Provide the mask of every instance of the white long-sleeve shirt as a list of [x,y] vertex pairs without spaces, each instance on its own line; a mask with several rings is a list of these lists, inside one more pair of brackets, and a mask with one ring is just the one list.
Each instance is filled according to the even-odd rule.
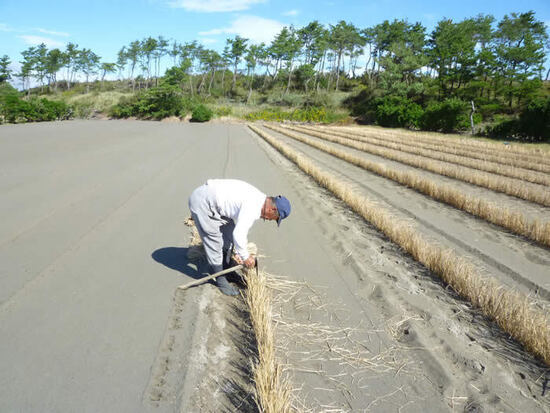
[[241,180],[229,179],[209,179],[207,184],[215,195],[216,208],[220,215],[230,218],[234,221],[235,227],[233,234],[233,240],[235,251],[244,261],[250,256],[247,249],[248,239],[248,233],[255,220],[260,218],[262,208],[266,198],[266,195],[253,186]]

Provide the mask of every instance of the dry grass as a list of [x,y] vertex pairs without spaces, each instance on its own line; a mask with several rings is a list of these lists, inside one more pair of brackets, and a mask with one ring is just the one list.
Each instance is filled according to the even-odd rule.
[[[450,154],[440,149],[430,149],[424,148],[413,141],[396,140],[391,140],[379,138],[360,138],[345,132],[335,130],[331,130],[324,136],[337,136],[352,140],[356,140],[384,147],[402,152],[459,165],[483,171],[492,173],[546,186],[550,186],[550,175],[512,166],[484,160],[474,159],[468,156]],[[315,129],[310,127],[298,126],[288,128],[306,133],[311,132],[323,133],[324,130]]]
[[258,351],[258,360],[254,361],[253,368],[256,391],[256,403],[261,412],[270,413],[281,413],[295,411],[292,405],[292,387],[283,373],[282,365],[277,362],[271,301],[271,294],[268,288],[266,274],[260,271],[257,277],[255,271],[249,271],[245,273],[247,287],[245,297],[249,309],[251,321],[256,336]]
[[330,130],[339,129],[337,130],[345,129],[359,136],[384,137],[384,139],[399,139],[430,144],[443,148],[454,148],[460,150],[464,150],[470,153],[493,155],[497,154],[496,158],[512,158],[512,160],[517,160],[521,159],[528,163],[541,163],[550,167],[550,160],[548,157],[548,150],[541,149],[540,145],[535,149],[525,144],[518,144],[514,143],[505,145],[499,142],[479,140],[474,138],[466,138],[453,135],[436,133],[408,131],[396,129],[381,128],[373,127],[347,127],[341,128],[325,127]]
[[[550,191],[546,188],[539,185],[526,183],[515,179],[498,176],[482,172],[469,170],[465,168],[442,162],[428,159],[414,155],[405,154],[395,150],[381,148],[375,145],[364,143],[354,142],[344,138],[340,138],[317,132],[309,131],[308,135],[314,136],[325,140],[343,145],[405,164],[482,187],[486,188],[545,206],[550,206]],[[286,128],[280,131],[289,136],[291,132]]]
[[516,212],[481,198],[470,195],[453,186],[435,182],[413,172],[402,171],[389,169],[383,164],[372,162],[318,141],[307,138],[303,136],[290,133],[285,130],[272,125],[265,126],[288,136],[353,164],[374,173],[416,190],[437,200],[481,218],[491,223],[502,227],[516,234],[523,236],[546,246],[550,246],[550,222],[541,222],[537,220],[529,219],[523,212]]
[[363,141],[371,139],[375,139],[399,143],[403,142],[407,143],[414,142],[415,146],[437,151],[500,164],[536,171],[542,173],[550,173],[550,165],[539,158],[533,159],[529,156],[508,151],[504,145],[490,149],[478,148],[473,148],[469,145],[469,141],[465,139],[461,143],[453,144],[451,139],[423,139],[415,134],[409,135],[405,131],[395,132],[388,132],[382,129],[375,129],[360,130],[357,128],[337,127],[327,127],[319,126],[315,128],[331,133],[346,133],[347,138]]
[[[303,394],[308,394],[312,391],[334,392],[344,396],[345,400],[340,399],[328,404],[326,399],[322,402],[314,396],[316,409],[300,406],[303,411],[345,412],[353,410],[352,400],[358,391],[363,392],[370,387],[367,382],[369,377],[392,376],[407,374],[413,376],[420,372],[420,365],[407,354],[412,348],[398,344],[399,334],[391,337],[395,340],[383,344],[379,342],[375,344],[368,338],[372,334],[379,337],[379,333],[390,327],[386,323],[366,329],[362,324],[350,326],[341,303],[336,303],[305,281],[296,281],[268,274],[268,286],[273,291],[274,319],[279,333],[277,346],[289,360],[289,369],[297,373],[317,374],[324,382],[321,387],[310,388],[306,383],[302,389]],[[408,314],[405,321],[389,320],[403,330],[405,324],[412,320],[421,320],[418,315]],[[337,312],[345,317],[336,316]]]
[[535,307],[524,294],[506,289],[493,278],[481,276],[467,258],[459,256],[449,249],[444,249],[435,243],[427,240],[412,226],[396,217],[367,198],[356,193],[352,187],[319,168],[308,158],[298,153],[289,146],[281,142],[259,128],[249,125],[249,127],[293,162],[306,173],[345,202],[353,210],[377,228],[427,268],[439,276],[459,294],[467,299],[491,318],[505,331],[524,345],[526,349],[542,359],[546,364],[550,365],[550,323],[546,313]]
[[[298,411],[293,406],[293,392],[290,382],[287,377],[283,375],[283,370],[281,364],[277,362],[275,342],[275,335],[271,301],[271,293],[268,288],[266,274],[261,270],[256,277],[256,270],[244,271],[247,288],[244,297],[247,304],[251,322],[256,338],[258,359],[252,361],[255,390],[255,401],[261,413],[281,413]],[[188,258],[193,261],[204,260],[206,257],[204,248],[193,220],[190,216],[185,221],[185,225],[191,227],[191,236],[188,253]],[[257,248],[255,244],[249,242],[248,247],[250,254],[257,255]]]

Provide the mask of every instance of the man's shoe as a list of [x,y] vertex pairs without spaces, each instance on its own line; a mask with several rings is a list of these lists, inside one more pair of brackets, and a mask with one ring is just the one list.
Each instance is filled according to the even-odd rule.
[[228,282],[226,276],[223,275],[216,278],[216,284],[224,295],[234,296],[239,294],[239,290]]

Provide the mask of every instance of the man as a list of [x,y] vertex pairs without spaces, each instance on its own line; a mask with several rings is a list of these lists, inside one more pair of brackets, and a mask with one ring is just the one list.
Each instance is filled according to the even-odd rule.
[[[232,245],[237,263],[252,269],[255,263],[254,258],[249,256],[247,248],[248,240],[248,232],[255,220],[259,218],[277,221],[277,225],[290,214],[290,204],[287,198],[281,196],[269,197],[251,185],[241,180],[227,179],[210,179],[203,185],[194,190],[189,199],[189,209],[203,243],[212,274],[223,270],[224,255],[228,260]],[[217,285],[225,295],[237,295],[239,290],[229,283],[224,275],[216,278]]]

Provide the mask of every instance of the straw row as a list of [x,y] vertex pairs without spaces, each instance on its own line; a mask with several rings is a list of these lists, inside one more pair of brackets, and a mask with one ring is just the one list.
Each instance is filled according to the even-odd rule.
[[353,210],[381,231],[391,240],[400,246],[416,260],[439,276],[459,294],[469,300],[497,323],[505,331],[524,345],[527,350],[540,357],[550,366],[550,324],[546,314],[534,306],[524,294],[504,288],[494,277],[482,277],[468,259],[458,255],[450,249],[443,249],[436,243],[426,240],[414,227],[392,215],[388,210],[382,208],[363,195],[357,194],[351,186],[319,168],[308,158],[257,127],[249,124],[250,128],[289,159],[321,185],[332,192],[343,201]]
[[489,161],[476,159],[471,157],[444,152],[439,149],[432,149],[424,148],[413,141],[400,141],[392,139],[385,139],[376,137],[368,138],[359,138],[351,134],[339,131],[333,131],[327,132],[309,127],[299,126],[286,126],[290,129],[306,133],[312,132],[321,133],[325,136],[337,136],[352,140],[364,142],[411,154],[429,158],[492,173],[546,186],[550,186],[550,175],[545,174],[526,169]]
[[[481,198],[470,195],[453,186],[440,183],[424,177],[414,172],[389,169],[383,164],[369,161],[348,152],[309,138],[294,134],[286,134],[290,137],[378,175],[392,180],[400,184],[416,190],[436,200],[447,204],[502,227],[516,234],[523,236],[546,246],[550,246],[550,222],[542,222],[530,219],[522,212],[516,212]],[[285,133],[283,129],[270,125],[265,126],[278,132]]]
[[[540,186],[523,182],[515,179],[492,175],[488,173],[474,171],[439,161],[432,160],[420,157],[415,155],[405,154],[399,151],[383,148],[366,143],[355,142],[348,139],[335,137],[325,134],[312,131],[308,131],[308,135],[353,148],[365,152],[438,174],[503,193],[541,205],[546,206],[550,206],[550,192],[547,188]],[[293,133],[285,128],[280,131],[288,136]]]
[[[277,360],[276,356],[274,322],[272,313],[271,294],[267,285],[267,275],[261,270],[256,277],[255,271],[248,271],[243,271],[247,288],[244,296],[248,309],[252,326],[256,339],[258,359],[252,361],[253,376],[255,391],[255,401],[260,413],[284,413],[298,411],[292,406],[293,400],[292,388],[289,381],[283,374],[282,366]],[[192,218],[190,217],[185,220],[185,224],[191,228],[191,237],[187,254],[188,259],[192,261],[206,260],[206,255],[203,244]],[[248,243],[249,252],[257,255],[257,247],[252,243]]]
[[282,365],[277,362],[271,299],[271,294],[268,288],[266,274],[261,270],[256,277],[255,271],[245,271],[245,279],[247,287],[245,295],[245,299],[249,309],[251,322],[256,337],[258,352],[258,360],[254,361],[253,371],[256,394],[256,404],[261,412],[270,413],[282,413],[294,411],[292,407],[292,389],[290,384],[283,373]]
[[458,149],[463,149],[479,153],[484,153],[490,155],[497,153],[500,156],[521,159],[528,162],[540,162],[550,166],[549,152],[538,149],[533,149],[515,144],[509,144],[505,145],[501,143],[481,141],[471,138],[456,137],[456,135],[448,135],[436,133],[426,133],[393,129],[374,128],[364,127],[359,128],[355,127],[341,127],[323,126],[324,129],[346,129],[355,134],[366,136],[378,136],[399,138],[421,142],[429,143],[447,148],[452,147]]
[[415,142],[415,145],[425,148],[466,157],[503,164],[525,169],[531,170],[542,173],[550,173],[550,164],[544,161],[544,158],[532,159],[524,155],[510,152],[506,149],[509,146],[502,146],[492,149],[474,148],[469,145],[470,141],[454,144],[442,139],[433,140],[420,138],[415,134],[409,135],[405,132],[390,134],[384,131],[372,130],[365,130],[361,132],[351,129],[343,127],[333,127],[319,126],[318,129],[328,132],[334,132],[347,133],[342,131],[348,130],[348,137],[352,136],[358,140],[362,141],[365,139],[381,139],[396,142]]

